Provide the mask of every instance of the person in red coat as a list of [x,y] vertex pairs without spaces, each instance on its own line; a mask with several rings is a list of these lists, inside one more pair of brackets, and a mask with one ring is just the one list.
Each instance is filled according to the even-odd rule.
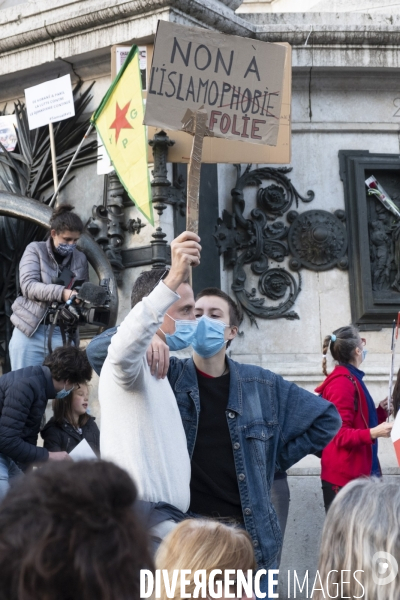
[[[377,437],[389,437],[393,423],[386,422],[387,414],[387,399],[381,402],[377,410],[371,396],[363,381],[364,373],[359,368],[366,355],[365,339],[361,338],[356,327],[345,325],[324,338],[322,370],[327,379],[314,391],[335,405],[342,419],[342,427],[333,439],[322,452],[321,467],[321,476],[325,510],[327,511],[338,491],[350,481],[363,476],[382,476],[378,458],[378,448]],[[333,358],[338,364],[329,376],[326,367],[326,356],[329,349]]]

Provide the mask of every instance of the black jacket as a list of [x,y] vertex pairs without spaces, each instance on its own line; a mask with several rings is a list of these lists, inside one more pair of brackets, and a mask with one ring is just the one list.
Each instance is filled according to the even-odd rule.
[[82,428],[82,435],[66,420],[62,425],[55,421],[53,416],[41,431],[41,435],[44,441],[44,447],[49,451],[65,451],[69,454],[84,438],[98,457],[100,454],[100,432],[94,417],[89,416],[89,420]]
[[0,377],[0,452],[21,465],[48,460],[48,454],[47,449],[36,446],[41,420],[46,408],[48,399],[54,398],[56,393],[49,368],[42,366],[33,366],[10,372]]

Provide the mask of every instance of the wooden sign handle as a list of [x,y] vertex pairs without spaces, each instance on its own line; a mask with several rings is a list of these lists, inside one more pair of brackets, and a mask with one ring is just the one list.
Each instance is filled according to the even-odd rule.
[[206,130],[208,116],[205,110],[200,109],[194,113],[194,125],[193,129],[194,133],[193,141],[188,170],[187,189],[187,218],[186,229],[198,234],[199,220],[199,198],[200,176],[202,152],[204,137]]

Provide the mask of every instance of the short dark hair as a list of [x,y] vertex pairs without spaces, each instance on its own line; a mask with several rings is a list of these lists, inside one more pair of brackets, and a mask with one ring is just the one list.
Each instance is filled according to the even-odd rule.
[[90,461],[48,463],[17,481],[11,488],[0,507],[0,569],[1,575],[0,600],[17,600],[21,598],[35,598],[39,596],[43,600],[70,600],[108,600],[112,598],[140,598],[140,568],[153,569],[148,547],[148,539],[133,504],[137,497],[136,487],[127,473],[113,463],[102,461]]
[[92,376],[92,368],[87,358],[85,350],[72,346],[63,346],[57,348],[45,358],[43,365],[49,367],[52,377],[57,381],[68,380],[73,384],[83,383],[89,381]]
[[74,207],[69,204],[62,204],[56,209],[54,211],[50,219],[50,229],[54,229],[56,232],[58,234],[65,231],[76,231],[82,233],[84,226],[82,221],[78,215],[71,211],[74,211]]
[[165,278],[168,274],[169,269],[166,268],[162,269],[157,268],[142,272],[135,282],[132,289],[131,296],[131,308],[132,308],[151,292],[160,281]]
[[196,297],[196,301],[203,297],[208,296],[216,296],[226,301],[228,305],[229,309],[229,317],[230,321],[229,325],[239,327],[242,321],[242,315],[235,301],[227,294],[218,288],[213,287],[209,287],[204,289],[198,293]]

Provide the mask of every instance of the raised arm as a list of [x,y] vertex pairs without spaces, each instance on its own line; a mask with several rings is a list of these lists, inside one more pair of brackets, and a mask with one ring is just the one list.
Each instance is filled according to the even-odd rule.
[[112,371],[112,375],[117,383],[128,390],[134,383],[144,365],[145,354],[150,342],[163,320],[165,313],[171,305],[179,299],[178,295],[161,281],[153,291],[133,308],[121,324],[112,338],[108,350],[108,358]]
[[196,266],[200,261],[200,249],[198,236],[190,232],[184,232],[171,243],[171,268],[166,278],[158,284],[154,290],[140,302],[136,304],[122,323],[112,338],[108,351],[108,357],[114,379],[121,386],[129,389],[134,383],[146,361],[146,351],[155,333],[160,326],[169,307],[179,299],[176,291],[182,283],[188,280],[191,265]]

